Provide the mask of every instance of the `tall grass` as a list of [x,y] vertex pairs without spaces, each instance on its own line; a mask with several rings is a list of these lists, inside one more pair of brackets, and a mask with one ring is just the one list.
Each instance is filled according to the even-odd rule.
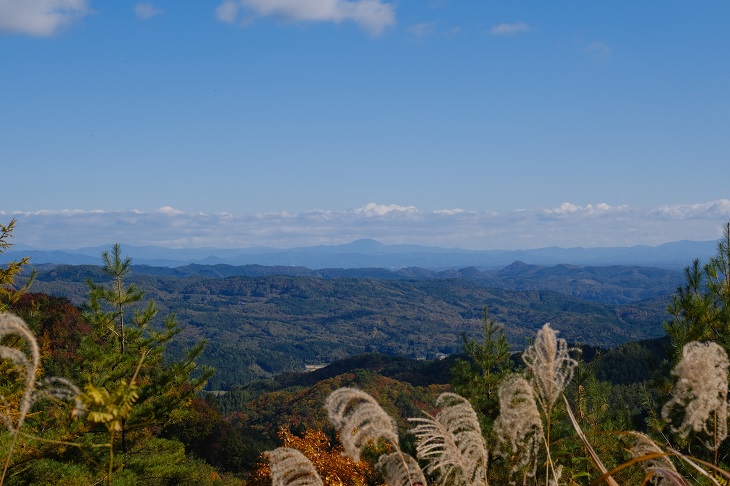
[[[12,345],[0,345],[0,359],[9,361],[13,370],[20,375],[23,387],[20,398],[17,403],[17,410],[12,413],[9,409],[4,413],[0,413],[0,418],[13,438],[5,460],[2,475],[0,479],[0,485],[4,483],[11,457],[17,441],[19,431],[33,403],[36,376],[40,361],[40,354],[37,342],[33,334],[22,319],[10,313],[0,313],[0,342],[13,341]],[[5,396],[0,396],[3,405],[9,405],[8,401]]]
[[512,465],[510,472],[511,484],[515,483],[515,475],[522,474],[524,484],[528,478],[534,478],[537,471],[538,454],[544,440],[544,436],[542,420],[535,401],[534,391],[531,385],[524,377],[517,375],[512,375],[503,382],[499,389],[500,414],[495,421],[493,429],[496,437],[495,454],[505,457],[508,463]]
[[[346,388],[335,390],[326,401],[325,407],[342,440],[346,455],[358,459],[364,447],[378,441],[388,442],[394,452],[383,454],[377,462],[389,486],[414,486],[427,484],[427,478],[436,484],[474,486],[488,484],[488,451],[503,459],[508,469],[495,476],[508,479],[509,484],[538,484],[537,466],[542,461],[546,468],[543,480],[546,485],[579,484],[577,476],[562,476],[571,465],[554,464],[551,452],[550,428],[559,397],[586,457],[595,465],[593,484],[619,485],[616,476],[628,469],[640,474],[642,484],[686,486],[692,481],[679,472],[674,461],[685,463],[687,469],[712,484],[730,484],[730,475],[714,464],[683,454],[665,441],[660,443],[637,431],[614,431],[612,435],[629,439],[633,442],[625,449],[628,459],[608,469],[593,447],[574,415],[564,392],[571,380],[577,363],[570,355],[566,342],[558,338],[556,332],[547,323],[538,333],[534,343],[522,355],[526,368],[524,374],[514,374],[504,380],[499,389],[500,413],[493,425],[493,443],[490,448],[483,437],[476,414],[467,400],[453,393],[444,393],[437,400],[438,413],[408,420],[417,425],[409,431],[416,436],[416,459],[400,450],[396,424],[370,395],[361,390]],[[672,397],[663,408],[664,419],[671,423],[680,416],[681,424],[672,427],[680,436],[699,431],[711,439],[704,443],[715,452],[727,434],[727,401],[728,359],[721,347],[713,343],[690,343],[685,347],[683,358],[673,372],[678,379]],[[267,454],[273,469],[277,468],[277,475],[272,477],[274,486],[292,486],[292,478],[305,478],[306,474],[285,475],[281,471],[291,459],[291,452],[278,450]],[[296,468],[307,462],[306,457],[297,456]],[[321,484],[303,479],[302,484]],[[645,471],[635,469],[643,464]]]
[[[682,437],[687,437],[690,432],[700,432],[709,438],[703,442],[708,449],[714,452],[714,461],[717,466],[719,445],[727,438],[728,404],[728,357],[724,349],[714,342],[691,342],[684,346],[681,359],[671,373],[678,378],[670,399],[662,409],[662,418],[672,424],[672,429]],[[680,426],[673,425],[675,415],[678,410],[683,417]]]
[[[4,483],[18,438],[21,434],[33,440],[63,446],[71,446],[83,449],[83,445],[79,443],[53,440],[26,434],[22,434],[20,430],[34,403],[41,398],[46,398],[75,403],[71,415],[75,418],[84,412],[88,412],[88,423],[99,423],[105,425],[109,433],[109,442],[104,444],[92,444],[91,447],[109,447],[109,464],[107,470],[106,482],[110,484],[112,480],[114,460],[114,433],[120,430],[121,421],[128,416],[137,397],[135,382],[146,353],[143,352],[132,380],[128,383],[122,379],[116,390],[98,389],[88,383],[84,393],[69,380],[61,377],[49,377],[39,380],[40,352],[36,338],[22,319],[10,313],[0,313],[0,360],[2,364],[3,379],[2,388],[13,392],[11,397],[0,396],[0,418],[12,438],[4,463],[0,486]],[[20,384],[20,390],[16,390],[16,384]]]

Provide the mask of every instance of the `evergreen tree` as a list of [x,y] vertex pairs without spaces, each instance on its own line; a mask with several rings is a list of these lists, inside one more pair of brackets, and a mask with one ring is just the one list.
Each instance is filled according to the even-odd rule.
[[694,341],[713,341],[723,346],[726,351],[730,351],[730,221],[725,224],[723,238],[717,243],[717,253],[704,266],[700,265],[699,259],[695,259],[691,266],[685,268],[685,284],[678,289],[667,309],[672,316],[672,320],[663,326],[671,340],[673,361],[677,362],[681,356],[684,345]]
[[131,257],[122,258],[120,244],[114,244],[111,253],[107,251],[102,252],[102,258],[104,263],[103,268],[104,272],[113,278],[113,288],[107,288],[96,286],[91,280],[89,284],[92,289],[90,297],[95,304],[99,304],[99,300],[104,300],[114,307],[116,311],[114,318],[118,324],[118,331],[114,331],[117,335],[119,339],[122,354],[124,354],[126,341],[125,334],[125,318],[124,313],[125,307],[139,301],[143,298],[144,293],[136,288],[133,284],[125,288],[124,285],[124,277],[130,273]]
[[[165,364],[164,352],[167,345],[181,330],[174,315],[166,316],[161,326],[152,326],[158,312],[155,303],[151,299],[145,306],[141,305],[145,293],[134,285],[126,285],[124,278],[130,273],[131,259],[122,257],[119,245],[115,244],[110,252],[102,253],[105,273],[112,277],[112,286],[98,285],[89,279],[90,295],[85,314],[94,330],[81,345],[80,353],[84,359],[84,367],[79,370],[82,378],[95,389],[113,389],[123,380],[129,381],[132,376],[136,377],[138,398],[132,410],[121,422],[122,452],[127,454],[127,432],[163,425],[169,418],[170,412],[195,395],[203,386],[212,373],[210,369],[199,370],[195,379],[190,376],[196,368],[195,360],[201,355],[205,343],[201,342],[188,351],[184,360]],[[132,313],[131,318],[126,322],[127,313]]]
[[513,367],[513,363],[510,357],[510,348],[501,325],[489,317],[487,307],[483,308],[482,327],[484,334],[484,342],[480,343],[462,333],[462,352],[467,359],[457,359],[455,364],[452,368],[452,379],[451,384],[455,392],[463,396],[469,400],[479,415],[483,430],[487,431],[491,430],[491,425],[499,412],[499,400],[498,393],[500,384]]
[[[31,277],[23,287],[19,289],[15,289],[15,280],[17,276],[29,262],[29,257],[24,257],[19,261],[10,261],[5,268],[0,267],[0,312],[7,310],[9,305],[17,301],[23,293],[27,291],[31,284],[35,274],[34,272]],[[12,245],[9,241],[15,228],[16,221],[14,218],[7,226],[0,223],[0,254],[5,253]]]
[[[693,261],[692,265],[685,268],[685,283],[677,289],[668,308],[668,312],[672,315],[672,320],[663,324],[670,340],[669,358],[655,378],[655,387],[663,402],[672,403],[682,386],[701,385],[708,381],[707,372],[697,373],[690,379],[682,376],[683,362],[687,360],[685,354],[691,351],[693,347],[716,344],[724,350],[725,355],[730,354],[730,221],[724,226],[723,237],[718,241],[716,254],[703,266],[697,258]],[[718,457],[726,457],[730,452],[730,443],[717,441],[711,454],[704,455],[702,445],[707,441],[698,434],[674,434],[673,438],[679,447],[717,464]],[[655,419],[650,422],[652,431],[669,435],[668,424],[674,418],[663,409],[662,421]],[[727,417],[716,418],[715,427],[722,429],[727,428]],[[727,380],[725,376],[723,385],[717,392],[727,394]],[[711,367],[705,362],[706,369]]]
[[[106,271],[112,278],[111,285],[100,285],[90,282],[90,297],[83,316],[65,318],[57,315],[63,308],[31,293],[12,305],[11,309],[27,316],[41,343],[41,363],[65,373],[62,379],[52,378],[51,385],[77,383],[82,390],[66,396],[86,410],[78,416],[78,409],[53,397],[53,391],[39,398],[34,407],[39,413],[29,414],[23,429],[17,436],[23,443],[14,449],[7,477],[13,477],[13,484],[60,484],[54,471],[61,471],[73,480],[67,484],[99,484],[104,478],[107,484],[136,484],[154,478],[152,484],[212,484],[212,468],[199,461],[187,460],[182,442],[159,437],[161,431],[175,413],[187,407],[204,385],[213,370],[196,368],[195,359],[201,354],[204,343],[198,343],[181,361],[167,362],[164,356],[166,346],[181,331],[173,315],[158,323],[155,302],[142,303],[144,292],[123,281],[130,269],[130,259],[123,259],[116,244],[112,252],[103,257]],[[54,364],[53,348],[63,346],[61,331],[73,340],[67,350],[74,357]],[[0,436],[0,451],[9,446],[7,438]],[[46,373],[40,368],[37,380],[42,385],[41,375]]]

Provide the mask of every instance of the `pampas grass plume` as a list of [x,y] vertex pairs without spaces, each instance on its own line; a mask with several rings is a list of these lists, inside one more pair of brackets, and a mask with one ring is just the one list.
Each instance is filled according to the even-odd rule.
[[[728,357],[724,349],[714,342],[691,342],[684,346],[681,359],[672,372],[678,379],[672,393],[672,397],[662,408],[662,418],[667,422],[672,423],[672,412],[678,409],[684,409],[683,422],[677,427],[671,426],[674,431],[685,437],[692,431],[697,432],[701,431],[713,437],[713,443],[705,442],[708,449],[715,450],[727,436],[728,405],[727,401],[728,387]],[[709,420],[712,414],[716,415],[713,421]],[[711,431],[709,422],[713,422]]]
[[358,461],[362,450],[369,442],[383,439],[389,442],[398,450],[398,433],[396,423],[382,408],[373,397],[361,390],[348,387],[344,387],[336,390],[329,395],[325,403],[329,418],[339,434],[346,455]]
[[504,380],[499,389],[500,413],[494,424],[494,431],[497,442],[495,446],[496,453],[504,457],[511,455],[514,462],[511,471],[513,475],[526,468],[525,477],[534,477],[536,473],[537,461],[537,455],[543,440],[543,429],[541,417],[535,401],[533,389],[526,379],[519,375],[512,375]]
[[15,420],[5,414],[0,414],[0,418],[5,424],[9,431],[13,433],[21,427],[28,412],[33,402],[33,394],[35,386],[35,381],[40,359],[39,349],[35,337],[21,318],[9,313],[0,313],[0,339],[12,335],[19,337],[27,344],[30,354],[30,359],[21,349],[0,345],[0,359],[8,360],[12,362],[16,368],[20,370],[24,378],[24,391],[19,406],[18,415]]
[[265,453],[269,460],[271,473],[272,486],[323,486],[322,480],[313,465],[305,455],[296,449],[285,447],[280,447],[272,451],[269,451]]
[[[651,484],[658,486],[673,486],[687,484],[680,478],[680,484],[675,478],[679,476],[675,466],[667,456],[661,456],[656,458],[650,459],[643,461],[644,466],[647,472],[651,474]],[[630,451],[633,458],[638,458],[652,454],[661,454],[665,452],[650,438],[645,434],[638,432],[631,433],[635,438]]]
[[442,484],[452,484],[447,481],[453,480],[455,484],[472,485],[487,485],[487,467],[488,455],[485,441],[482,434],[478,418],[470,403],[465,398],[453,393],[442,393],[437,400],[437,406],[442,407],[435,417],[415,418],[408,419],[418,424],[412,431],[418,439],[417,452],[419,459],[429,461],[425,472],[438,474]]
[[563,391],[572,378],[577,362],[569,356],[569,350],[565,340],[557,338],[557,331],[552,329],[547,322],[537,334],[534,344],[524,351],[522,358],[533,378],[539,401],[546,414],[551,410],[554,403]]
[[385,480],[388,486],[426,486],[427,481],[420,467],[414,458],[409,455],[396,452],[388,454],[384,454],[379,457],[376,467],[383,471]]

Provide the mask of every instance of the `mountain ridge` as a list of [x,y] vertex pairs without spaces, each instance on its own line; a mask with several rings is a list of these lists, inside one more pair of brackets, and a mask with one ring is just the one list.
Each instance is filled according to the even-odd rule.
[[[360,239],[346,244],[336,245],[324,245],[283,249],[260,247],[236,249],[211,248],[170,248],[151,246],[122,245],[123,252],[136,263],[153,266],[176,267],[193,264],[212,265],[221,264],[234,265],[297,266],[315,269],[330,268],[398,268],[417,267],[431,269],[447,269],[471,267],[486,269],[502,268],[516,261],[537,265],[554,265],[561,264],[605,266],[610,265],[636,265],[675,269],[680,269],[696,258],[707,259],[715,253],[716,241],[693,241],[685,240],[666,243],[656,246],[639,245],[627,247],[575,247],[571,248],[551,247],[522,250],[471,250],[407,244],[385,244],[372,239]],[[0,264],[21,258],[17,255],[30,256],[32,264],[98,264],[100,254],[110,247],[88,247],[72,250],[41,250],[16,246],[10,252],[0,255]]]

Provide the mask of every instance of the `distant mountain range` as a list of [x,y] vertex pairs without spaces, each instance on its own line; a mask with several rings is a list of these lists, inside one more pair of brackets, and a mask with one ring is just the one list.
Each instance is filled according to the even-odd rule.
[[[412,245],[388,245],[369,239],[361,239],[348,244],[280,249],[261,247],[242,249],[197,248],[173,249],[160,247],[121,245],[124,255],[131,257],[136,265],[175,267],[191,264],[213,265],[218,264],[237,265],[300,266],[312,269],[333,268],[380,268],[397,269],[411,267],[434,269],[462,268],[468,266],[484,269],[498,269],[517,261],[537,265],[549,265],[564,264],[602,266],[617,265],[632,265],[679,269],[690,264],[695,257],[705,261],[716,252],[716,241],[679,241],[656,246],[573,248],[552,247],[528,250],[470,250]],[[0,255],[0,263],[16,260],[23,256],[30,256],[32,264],[99,264],[101,252],[110,247],[90,247],[71,250],[46,251],[14,246],[11,251]]]

